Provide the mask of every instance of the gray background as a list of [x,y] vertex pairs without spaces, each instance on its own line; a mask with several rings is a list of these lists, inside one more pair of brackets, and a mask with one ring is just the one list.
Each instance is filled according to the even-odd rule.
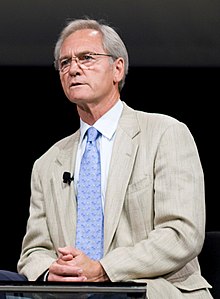
[[116,28],[126,43],[130,56],[130,65],[135,66],[212,66],[220,66],[220,0],[214,0],[117,0],[54,0],[0,0],[0,65],[51,65],[53,61],[53,48],[58,34],[68,18],[77,18],[85,15],[97,18],[103,18]]

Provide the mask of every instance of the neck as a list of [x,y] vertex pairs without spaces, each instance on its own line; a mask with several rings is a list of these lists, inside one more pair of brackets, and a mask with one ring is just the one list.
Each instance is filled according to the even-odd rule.
[[92,125],[107,112],[116,104],[119,99],[119,95],[117,98],[108,100],[106,103],[103,103],[102,101],[98,103],[87,103],[86,105],[82,106],[77,105],[77,110],[80,117],[84,122],[90,125]]

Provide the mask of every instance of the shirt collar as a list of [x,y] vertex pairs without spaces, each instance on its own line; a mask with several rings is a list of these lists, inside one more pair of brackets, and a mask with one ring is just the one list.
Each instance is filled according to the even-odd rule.
[[[123,105],[121,100],[119,99],[113,107],[108,111],[99,119],[94,123],[93,127],[94,127],[103,135],[110,140],[113,136],[116,130],[119,119],[121,115],[123,109]],[[83,122],[80,118],[80,143],[81,143],[85,134],[85,133],[90,126],[87,123]]]

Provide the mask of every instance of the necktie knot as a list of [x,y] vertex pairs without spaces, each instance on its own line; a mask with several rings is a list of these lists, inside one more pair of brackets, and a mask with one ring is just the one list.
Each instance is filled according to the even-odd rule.
[[96,140],[99,134],[99,131],[97,130],[95,129],[97,128],[91,127],[87,130],[87,138],[88,142],[92,142]]

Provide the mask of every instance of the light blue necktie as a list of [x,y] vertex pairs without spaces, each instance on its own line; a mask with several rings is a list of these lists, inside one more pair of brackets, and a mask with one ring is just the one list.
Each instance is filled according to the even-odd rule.
[[77,216],[76,239],[76,248],[81,250],[92,259],[99,260],[103,255],[103,214],[101,196],[101,175],[100,154],[96,142],[100,133],[93,127],[90,127],[87,131],[87,142],[85,151],[82,157],[80,169],[77,200]]

